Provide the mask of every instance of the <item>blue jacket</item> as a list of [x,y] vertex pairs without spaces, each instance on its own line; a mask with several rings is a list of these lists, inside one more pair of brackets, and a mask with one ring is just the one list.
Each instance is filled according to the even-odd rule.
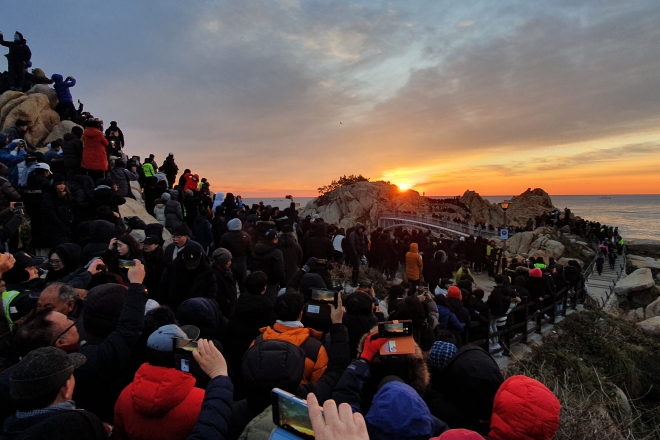
[[454,314],[446,307],[439,305],[437,307],[439,316],[438,319],[438,328],[441,330],[464,330],[465,324],[460,322]]
[[64,81],[62,75],[58,74],[51,75],[54,82],[53,86],[56,92],[58,99],[60,103],[73,103],[73,98],[69,90],[69,88],[76,85],[76,80],[72,78],[70,81]]
[[224,440],[227,436],[231,416],[233,401],[233,386],[231,380],[226,376],[218,376],[210,381],[206,389],[201,411],[192,432],[187,440]]
[[16,156],[11,155],[11,150],[7,148],[0,148],[0,162],[9,168],[9,174],[7,178],[14,188],[18,188],[18,182],[19,178],[18,171],[18,164],[24,161],[24,157],[26,153],[25,150],[21,150]]

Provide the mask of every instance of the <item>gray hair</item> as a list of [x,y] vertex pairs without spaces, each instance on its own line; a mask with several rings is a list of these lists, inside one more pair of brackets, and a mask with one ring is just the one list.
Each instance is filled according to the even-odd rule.
[[77,301],[77,296],[74,288],[67,284],[63,283],[56,282],[48,286],[44,291],[52,289],[57,291],[59,300],[65,302],[70,300]]

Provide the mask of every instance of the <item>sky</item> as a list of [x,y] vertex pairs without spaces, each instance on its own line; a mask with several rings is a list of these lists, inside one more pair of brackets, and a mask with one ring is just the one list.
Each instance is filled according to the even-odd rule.
[[343,175],[358,174],[412,188],[427,195],[458,195],[469,189],[483,194],[518,195],[529,187],[541,187],[551,194],[639,194],[660,192],[660,3],[656,0],[607,1],[556,0],[551,2],[454,0],[404,1],[202,0],[166,1],[141,0],[83,1],[3,0],[0,28],[8,39],[19,29],[32,49],[34,66],[78,79],[72,94],[106,124],[115,119],[124,132],[128,155],[154,155],[159,163],[172,151],[179,166],[209,179],[214,190],[249,196],[315,196],[318,188]]

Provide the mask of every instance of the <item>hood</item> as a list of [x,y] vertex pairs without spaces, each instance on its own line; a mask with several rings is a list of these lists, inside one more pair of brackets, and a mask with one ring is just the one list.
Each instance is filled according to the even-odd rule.
[[417,253],[419,249],[418,244],[416,243],[411,243],[410,246],[410,252]]
[[89,236],[92,242],[97,243],[109,243],[111,239],[114,235],[115,226],[111,223],[105,220],[95,220],[89,223]]
[[263,256],[274,250],[277,246],[274,243],[265,241],[259,241],[254,247],[254,253],[259,256]]
[[317,222],[313,222],[315,223],[311,223],[310,230],[310,236],[323,237],[327,236],[327,226],[325,223]]
[[[437,423],[431,414],[427,405],[416,391],[410,386],[398,381],[394,381],[384,384],[374,397],[372,405],[365,418],[371,439],[396,438],[400,439],[411,438],[421,438],[428,439],[436,433],[434,427]],[[407,409],[402,412],[402,408]]]
[[66,268],[75,269],[80,264],[80,260],[82,251],[80,247],[76,244],[72,243],[64,243],[57,246],[52,249],[49,255],[55,252],[59,256]]
[[196,381],[192,375],[174,369],[155,366],[145,363],[136,372],[131,391],[131,398],[135,412],[153,418],[162,416],[181,403],[193,389]]
[[496,440],[522,440],[531,438],[539,440],[550,440],[554,435],[559,425],[560,403],[556,396],[544,385],[529,377],[519,375],[507,379],[500,387],[495,396],[491,421],[491,428],[489,436]]
[[86,175],[76,175],[73,179],[74,182],[79,184],[82,189],[86,190],[86,192],[91,192],[94,188],[94,184],[93,180],[90,176]]
[[267,315],[273,313],[274,302],[268,297],[263,295],[242,294],[239,298],[236,303],[235,309],[232,315],[232,319],[240,318],[243,319],[248,319],[257,316]]
[[5,165],[1,163],[0,164],[0,176],[7,177],[9,174],[9,168]]
[[441,250],[438,250],[434,255],[434,259],[444,263],[446,260],[447,262],[447,257],[445,252]]
[[283,340],[291,343],[299,347],[308,337],[313,337],[321,341],[322,334],[323,333],[310,328],[296,328],[288,327],[277,323],[272,327],[268,327],[260,329],[264,340]]
[[294,247],[294,246],[297,242],[295,233],[291,232],[287,233],[283,233],[279,234],[278,239],[278,244],[280,248],[285,248]]
[[53,74],[51,78],[55,83],[59,83],[63,82],[64,77],[60,74]]
[[211,333],[216,333],[220,325],[222,315],[218,307],[217,303],[207,298],[192,298],[181,303],[176,312],[176,317],[181,325],[194,325],[202,330],[202,334]]

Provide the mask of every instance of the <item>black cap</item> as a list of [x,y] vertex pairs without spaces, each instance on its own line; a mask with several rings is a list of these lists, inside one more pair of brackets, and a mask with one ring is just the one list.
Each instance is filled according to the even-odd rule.
[[264,234],[266,238],[271,239],[275,239],[277,236],[277,230],[275,229],[269,229]]
[[158,236],[154,235],[150,235],[146,236],[142,243],[145,245],[160,244],[160,240]]
[[74,370],[86,362],[86,357],[78,353],[67,354],[63,350],[53,347],[42,347],[29,352],[16,367],[10,379],[10,394],[13,400],[30,400],[45,396],[61,388],[71,376]]
[[44,258],[34,257],[28,254],[23,251],[20,251],[13,255],[16,261],[14,267],[24,269],[28,267],[34,267],[39,266],[45,262]]
[[196,249],[196,247],[191,246],[184,248],[183,252],[180,254],[187,268],[196,268],[200,263],[203,253],[201,250]]

